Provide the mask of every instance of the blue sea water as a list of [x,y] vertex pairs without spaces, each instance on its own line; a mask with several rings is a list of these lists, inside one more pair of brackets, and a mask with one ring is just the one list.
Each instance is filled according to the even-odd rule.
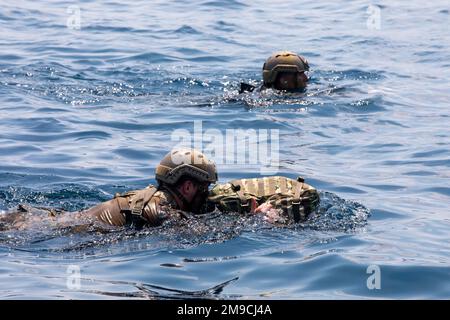
[[[174,129],[194,131],[194,120],[201,121],[203,130],[252,129],[279,130],[280,165],[278,173],[292,177],[300,175],[320,190],[322,203],[317,217],[294,228],[273,227],[256,218],[246,219],[231,215],[198,219],[184,226],[140,231],[114,230],[107,234],[58,232],[45,225],[28,230],[0,233],[0,299],[220,298],[267,299],[365,299],[369,298],[450,299],[450,113],[449,102],[450,56],[449,1],[350,1],[240,1],[236,0],[146,1],[76,1],[42,1],[20,0],[1,2],[0,15],[0,210],[12,209],[20,203],[77,210],[111,198],[116,192],[143,187],[153,182],[153,168],[176,142],[171,139]],[[262,63],[272,52],[285,48],[305,55],[311,66],[311,82],[304,95],[236,94],[240,82],[260,83]],[[219,164],[220,181],[260,175],[259,167],[226,163]],[[378,268],[380,283],[376,289],[369,285],[373,268]],[[80,282],[73,282],[73,275],[80,273]]]

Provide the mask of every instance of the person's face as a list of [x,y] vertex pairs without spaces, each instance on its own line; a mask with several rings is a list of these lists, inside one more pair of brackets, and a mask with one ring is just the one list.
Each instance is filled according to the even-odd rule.
[[190,205],[192,213],[198,213],[205,204],[208,196],[208,190],[210,183],[197,183],[190,180],[186,180],[181,187],[181,192]]
[[209,194],[209,190],[210,183],[202,183],[197,186],[197,191],[191,203],[191,209],[193,213],[201,213],[201,209],[204,208],[206,202]]
[[274,85],[274,88],[278,90],[287,90],[287,91],[291,90],[302,89],[306,87],[307,85],[308,78],[304,72],[296,72],[298,73],[290,72],[281,72],[278,76]]

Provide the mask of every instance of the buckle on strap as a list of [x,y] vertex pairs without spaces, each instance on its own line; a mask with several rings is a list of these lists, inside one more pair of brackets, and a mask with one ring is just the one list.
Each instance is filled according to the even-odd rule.
[[251,210],[251,200],[245,198],[241,198],[241,200],[239,204],[240,206],[241,212],[249,213]]
[[144,206],[144,201],[141,199],[134,204],[134,206],[127,211],[126,218],[127,224],[129,224],[134,227],[138,229],[142,228],[146,221],[142,213]]
[[142,216],[142,211],[144,206],[143,199],[139,199],[134,205],[131,209],[131,212],[133,215]]
[[250,203],[251,202],[247,200],[246,203],[242,203],[241,201],[240,206],[241,208],[245,208],[249,207]]

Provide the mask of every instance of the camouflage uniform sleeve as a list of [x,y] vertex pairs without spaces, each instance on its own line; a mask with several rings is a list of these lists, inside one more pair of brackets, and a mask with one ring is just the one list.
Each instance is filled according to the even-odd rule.
[[149,226],[158,226],[162,224],[166,220],[174,216],[174,214],[177,210],[173,209],[175,208],[174,202],[167,198],[167,196],[163,192],[159,191],[155,193],[155,194],[143,209],[143,216]]
[[127,206],[127,200],[124,198],[116,198],[111,200],[104,202],[85,211],[84,213],[88,215],[96,218],[100,221],[107,224],[114,226],[121,226],[125,225],[126,221],[126,216],[120,211]]

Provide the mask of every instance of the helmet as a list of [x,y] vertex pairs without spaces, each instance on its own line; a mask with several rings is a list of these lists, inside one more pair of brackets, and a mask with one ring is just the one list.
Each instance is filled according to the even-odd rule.
[[300,72],[309,71],[309,64],[305,58],[292,52],[286,51],[280,51],[282,52],[277,52],[267,59],[263,67],[263,75],[264,85],[270,87],[276,82],[277,76],[279,72]]
[[200,182],[204,182],[215,183],[218,178],[216,167],[214,162],[208,160],[204,154],[194,149],[174,149],[167,154],[156,168],[155,173],[155,177],[158,182],[170,185],[175,185],[181,177],[190,177],[195,179]]

